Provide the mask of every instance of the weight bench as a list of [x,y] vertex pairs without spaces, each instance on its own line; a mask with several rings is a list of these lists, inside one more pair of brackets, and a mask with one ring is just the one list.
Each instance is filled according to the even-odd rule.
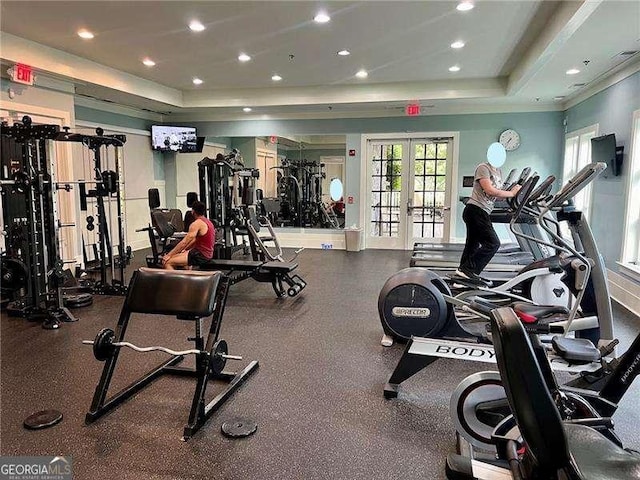
[[[227,359],[238,360],[242,358],[228,355],[226,342],[218,338],[231,280],[217,272],[163,270],[141,268],[133,274],[115,331],[106,328],[100,332],[94,341],[82,342],[93,344],[94,357],[105,362],[101,377],[95,391],[90,409],[85,418],[87,424],[93,422],[141,390],[163,374],[187,376],[197,379],[188,421],[183,431],[183,441],[192,437],[259,365],[257,361],[251,361],[239,374],[223,371]],[[123,340],[132,313],[175,316],[179,319],[195,322],[195,336],[188,339],[194,342],[194,350],[174,351],[164,347],[138,347]],[[128,347],[138,351],[162,351],[171,355],[169,359],[162,362],[116,394],[107,398],[108,391],[122,347]],[[210,379],[227,381],[228,385],[207,404],[205,400],[206,389]],[[189,353],[196,357],[195,368],[177,367]],[[202,320],[211,316],[212,320],[206,338],[202,333]]]
[[298,266],[298,262],[268,261],[254,261],[234,260],[212,259],[204,265],[200,266],[200,270],[211,271],[225,271],[230,280],[230,284],[234,284],[248,278],[252,278],[259,282],[271,283],[274,291],[279,298],[284,297],[285,293],[291,297],[295,296],[306,287],[306,282],[298,275],[290,275]]

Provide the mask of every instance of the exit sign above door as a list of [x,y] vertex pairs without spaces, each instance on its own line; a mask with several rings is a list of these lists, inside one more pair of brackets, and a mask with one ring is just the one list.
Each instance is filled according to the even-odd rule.
[[8,69],[7,72],[13,82],[29,85],[34,85],[34,73],[32,67],[22,64],[16,64]]

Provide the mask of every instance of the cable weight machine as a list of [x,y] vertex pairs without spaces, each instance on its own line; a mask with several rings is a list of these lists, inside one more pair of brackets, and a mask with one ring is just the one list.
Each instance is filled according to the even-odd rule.
[[248,248],[244,239],[240,245],[237,237],[249,235],[246,229],[242,207],[255,204],[255,182],[259,177],[259,170],[251,168],[245,168],[238,150],[234,148],[231,153],[227,155],[218,154],[215,159],[206,157],[198,163],[198,171],[200,195],[200,201],[205,204],[207,216],[214,224],[216,228],[216,242],[214,254],[214,258],[221,259],[231,259],[233,254],[238,250],[242,250],[246,253]]
[[278,193],[280,208],[277,218],[272,219],[277,225],[310,228],[338,228],[338,223],[329,213],[322,199],[322,180],[326,178],[325,165],[316,161],[284,159],[281,166],[273,167],[278,170]]
[[58,229],[62,227],[57,218],[57,187],[51,147],[52,141],[59,135],[58,125],[33,125],[30,117],[24,116],[21,122],[10,126],[4,121],[0,127],[2,146],[2,169],[0,181],[4,245],[5,249],[1,259],[1,287],[3,296],[11,297],[6,309],[9,314],[25,317],[30,320],[43,320],[43,329],[58,329],[61,322],[72,322],[77,320],[64,305],[62,294],[63,268],[65,262],[60,258]]
[[[70,133],[68,127],[56,137],[58,141],[81,143],[92,155],[92,163],[93,181],[80,180],[76,182],[66,182],[61,188],[69,188],[71,184],[78,184],[80,210],[86,213],[88,209],[88,199],[95,199],[97,223],[97,242],[93,244],[94,270],[99,272],[100,278],[92,285],[92,293],[103,295],[125,295],[127,290],[125,279],[125,268],[132,256],[130,247],[125,245],[124,218],[121,174],[122,168],[122,148],[126,142],[126,136],[121,134],[105,135],[102,128],[96,128],[96,135],[88,135],[77,133]],[[114,214],[112,206],[112,200],[115,200],[116,232],[116,242],[117,257],[114,258],[110,224]],[[87,230],[92,232],[95,228],[93,216],[87,215]],[[109,160],[109,147],[113,147],[114,159],[113,171]],[[83,253],[86,268],[89,262],[83,239]],[[87,185],[94,188],[87,189]]]

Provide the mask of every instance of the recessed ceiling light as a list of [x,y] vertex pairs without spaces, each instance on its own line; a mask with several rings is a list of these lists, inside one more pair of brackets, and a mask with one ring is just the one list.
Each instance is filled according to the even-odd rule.
[[143,64],[148,67],[152,67],[156,65],[156,64],[152,59],[148,58],[144,58],[142,61]]
[[238,60],[242,62],[247,62],[251,60],[251,57],[245,53],[241,53],[238,57]]
[[326,23],[330,21],[330,16],[325,12],[320,12],[314,17],[314,21],[317,23]]
[[194,85],[201,85],[203,82],[204,81],[199,78],[195,77],[192,81]]
[[189,27],[192,31],[196,32],[200,32],[204,30],[206,28],[201,22],[197,20],[194,20],[189,23]]
[[343,56],[347,56],[350,55],[350,51],[349,51],[345,49],[337,52],[337,55]]
[[278,82],[276,81],[281,81],[282,79],[281,75],[275,74],[271,77],[272,80]]
[[554,100],[559,101],[557,100],[561,100],[565,98],[565,96],[556,96],[555,95]]
[[253,110],[249,107],[244,107],[243,110],[245,112],[250,112]]
[[367,78],[368,76],[368,72],[365,70],[360,70],[354,75],[359,78]]
[[566,71],[566,74],[569,75],[574,75],[580,73],[580,70],[578,69],[573,68]]
[[453,67],[452,65],[449,69],[450,72],[456,72],[460,71],[461,68],[459,66],[455,65]]
[[462,41],[456,41],[451,44],[451,48],[455,49],[459,49],[464,47],[465,45],[466,44]]
[[460,11],[466,11],[470,10],[474,8],[474,6],[473,2],[469,1],[463,1],[457,5],[456,9]]
[[77,32],[78,36],[84,39],[92,39],[94,38],[94,34],[91,32],[85,29],[82,29]]

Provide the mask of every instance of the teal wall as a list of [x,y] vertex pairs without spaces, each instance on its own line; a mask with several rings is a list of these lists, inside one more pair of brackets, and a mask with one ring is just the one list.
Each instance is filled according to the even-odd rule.
[[[100,125],[110,125],[147,131],[151,131],[151,125],[162,124],[162,122],[149,120],[120,114],[89,108],[76,105],[74,106],[76,121],[82,121],[89,122]],[[164,164],[166,155],[158,151],[152,151],[153,161],[154,180],[165,180]]]
[[[624,146],[624,153],[622,175],[615,177],[610,174],[607,178],[599,177],[594,184],[592,202],[591,227],[608,269],[618,271],[616,263],[620,258],[622,246],[630,156],[633,111],[640,109],[640,71],[633,75],[600,92],[566,111],[566,131],[570,132],[598,123],[600,135],[615,133],[618,146]],[[630,208],[639,208],[637,204]]]
[[309,161],[313,161],[320,162],[320,157],[327,156],[346,156],[346,151],[343,147],[342,149],[316,149],[304,150],[301,152],[302,158]]
[[113,125],[135,129],[151,131],[151,125],[160,124],[163,122],[149,120],[110,112],[103,111],[76,105],[75,108],[75,112],[76,120],[82,120],[99,124]]
[[229,147],[237,149],[242,157],[243,162],[246,168],[254,168],[256,165],[256,141],[255,137],[243,137],[241,138],[232,138]]
[[[520,133],[522,142],[521,148],[509,153],[504,169],[530,167],[544,176],[552,174],[560,178],[562,169],[563,127],[563,112],[531,112],[527,113],[446,115],[439,116],[306,120],[260,120],[236,122],[197,122],[192,125],[197,127],[200,135],[231,137],[237,136],[246,137],[269,135],[349,134],[347,149],[355,149],[358,155],[347,159],[347,165],[352,166],[354,161],[360,161],[361,134],[403,132],[431,132],[454,131],[460,132],[460,144],[458,176],[458,194],[468,193],[468,189],[461,189],[462,175],[472,175],[476,165],[485,160],[487,146],[496,140],[503,130],[511,127]],[[347,224],[352,224],[360,201],[359,183],[350,182],[349,176],[357,173],[355,168],[347,168],[347,190],[355,192],[353,206],[347,206]],[[465,237],[464,225],[461,220],[461,209],[458,209],[456,228],[452,235],[460,239]],[[359,178],[361,172],[359,168],[357,172]]]

